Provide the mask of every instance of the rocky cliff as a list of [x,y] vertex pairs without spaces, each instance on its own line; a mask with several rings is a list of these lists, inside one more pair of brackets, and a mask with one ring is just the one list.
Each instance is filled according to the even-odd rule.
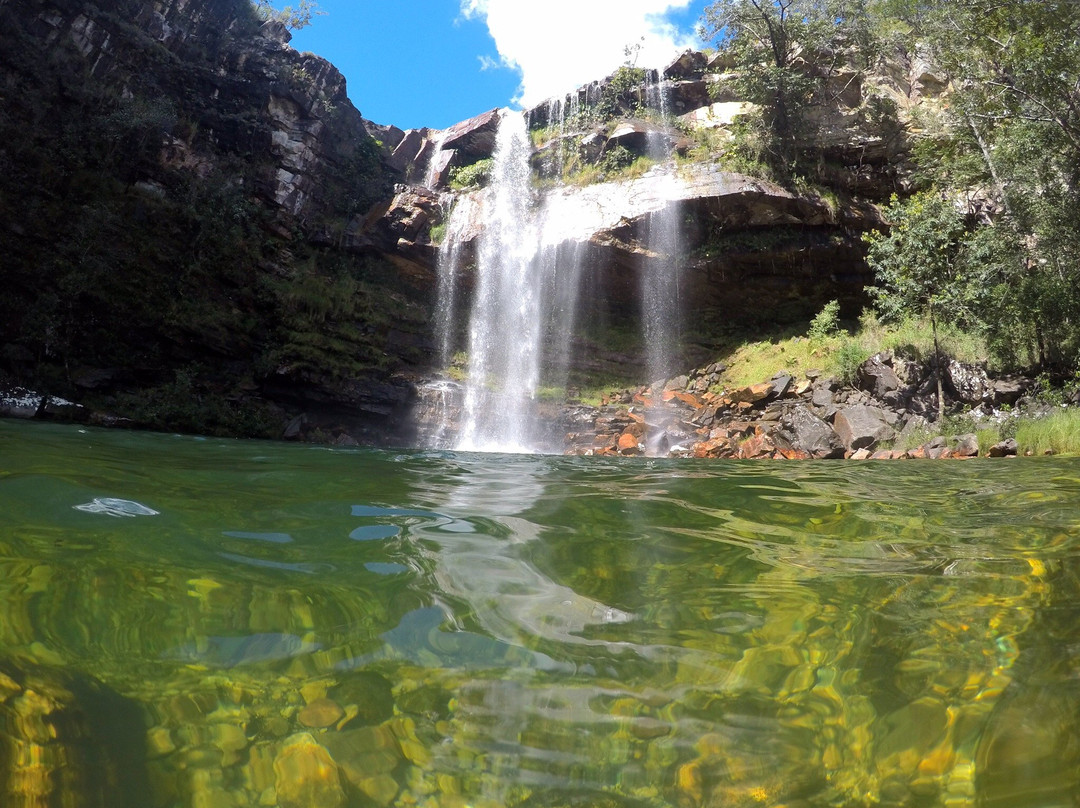
[[365,121],[349,101],[343,76],[324,59],[292,50],[283,24],[258,20],[248,0],[162,0],[158,2],[57,0],[0,0],[0,105],[0,225],[4,245],[0,319],[0,373],[50,395],[68,397],[143,425],[237,434],[281,435],[282,425],[334,434],[399,439],[411,387],[396,374],[423,356],[425,297],[376,254],[343,248],[345,225],[388,194],[398,174],[386,163],[380,140],[393,132]]
[[[402,130],[365,121],[349,101],[343,76],[325,60],[290,49],[283,24],[258,20],[247,0],[0,0],[2,99],[0,122],[0,221],[5,245],[0,312],[0,374],[44,393],[31,408],[49,412],[49,396],[69,398],[143,425],[209,432],[406,442],[416,381],[434,374],[431,326],[440,243],[450,208],[473,212],[456,238],[467,296],[471,258],[485,213],[484,165],[490,161],[502,112],[494,110],[445,130]],[[623,336],[641,317],[637,275],[650,252],[645,235],[654,219],[678,207],[680,259],[686,267],[686,368],[706,359],[729,330],[804,323],[825,301],[836,298],[852,313],[862,305],[866,271],[859,234],[880,224],[875,204],[904,186],[910,108],[945,88],[924,65],[900,59],[873,80],[844,72],[832,77],[827,101],[813,110],[814,136],[803,148],[819,163],[818,182],[798,187],[773,181],[732,157],[748,107],[733,90],[733,73],[723,58],[688,52],[661,71],[622,71],[529,111],[536,193],[560,202],[577,224],[563,238],[585,252],[588,321]],[[595,335],[576,338],[581,373],[640,373],[641,343],[614,345]],[[642,165],[679,162],[676,173]]]
[[[870,281],[860,234],[882,225],[877,205],[908,189],[913,108],[939,104],[947,85],[927,64],[899,53],[871,75],[843,69],[828,78],[820,102],[805,112],[810,124],[801,159],[814,166],[814,180],[782,183],[767,178],[767,169],[738,156],[754,108],[736,93],[737,77],[726,56],[688,51],[659,72],[622,68],[611,76],[525,112],[534,142],[533,167],[536,203],[557,208],[567,225],[561,239],[586,250],[592,315],[630,329],[639,318],[640,271],[650,252],[645,235],[656,217],[675,214],[679,221],[679,259],[685,267],[684,315],[691,338],[685,368],[705,359],[724,331],[803,327],[827,300],[838,299],[851,316],[865,306],[864,286]],[[443,132],[410,131],[400,141],[391,158],[412,177],[376,215],[353,220],[348,238],[381,250],[413,277],[434,279],[448,211],[454,209],[458,229],[453,235],[469,287],[469,270],[490,202],[483,172],[492,155],[501,112],[491,111]]]

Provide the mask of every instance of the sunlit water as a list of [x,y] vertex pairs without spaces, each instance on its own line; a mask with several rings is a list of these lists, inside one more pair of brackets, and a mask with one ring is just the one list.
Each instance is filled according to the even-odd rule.
[[[1080,794],[1080,464],[1059,459],[894,463],[670,461],[338,450],[0,422],[0,805],[59,805],[57,789],[80,790],[64,806],[474,806],[1067,806]],[[32,682],[54,677],[74,696],[63,718],[36,724]]]

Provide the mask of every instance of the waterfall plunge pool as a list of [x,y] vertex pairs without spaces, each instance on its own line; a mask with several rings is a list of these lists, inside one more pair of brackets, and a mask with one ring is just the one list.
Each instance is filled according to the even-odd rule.
[[65,805],[176,806],[774,806],[1071,806],[1080,773],[1080,467],[1069,459],[863,464],[614,459],[347,450],[0,421],[0,804],[43,805],[66,790]]

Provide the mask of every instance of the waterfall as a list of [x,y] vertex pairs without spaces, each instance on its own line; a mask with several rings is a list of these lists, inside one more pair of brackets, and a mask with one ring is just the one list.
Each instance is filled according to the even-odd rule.
[[[556,424],[553,418],[540,416],[566,389],[571,366],[585,364],[573,336],[579,325],[582,278],[593,232],[588,226],[611,211],[625,209],[642,242],[637,278],[648,381],[663,380],[674,374],[679,358],[680,206],[684,189],[670,154],[669,136],[660,128],[649,136],[649,151],[661,164],[642,179],[597,184],[589,187],[536,189],[532,176],[533,147],[524,114],[504,110],[500,116],[487,188],[460,197],[448,216],[444,240],[440,247],[436,329],[442,367],[448,367],[456,351],[464,349],[467,365],[459,407],[448,407],[435,445],[467,450],[515,452],[561,451],[566,434],[544,434],[541,424]],[[563,138],[567,123],[580,108],[580,93],[548,106],[548,128],[553,137]],[[667,111],[660,85],[648,90],[662,118]],[[657,425],[652,453],[665,453],[662,423]],[[607,301],[590,299],[593,311],[606,310]],[[562,173],[558,164],[547,167],[556,178]],[[467,316],[467,333],[454,323]],[[587,104],[591,88],[582,90]]]
[[[669,195],[670,203],[649,216],[647,226],[647,241],[652,256],[646,260],[642,272],[642,303],[650,382],[666,379],[676,366],[680,335],[679,289],[680,283],[680,211],[676,196],[677,188],[672,187]],[[660,70],[647,72],[646,99],[648,107],[658,113],[661,125],[667,122],[667,95]],[[647,137],[649,155],[660,162],[668,159],[670,154],[668,135],[660,129],[651,129]]]
[[523,115],[507,112],[502,117],[497,136],[486,209],[485,228],[479,240],[467,347],[468,359],[463,425],[457,448],[476,450],[527,451],[531,448],[529,429],[539,379],[540,279],[534,267],[537,241],[532,207],[530,158],[532,147]]
[[[644,261],[641,274],[642,315],[645,338],[648,379],[653,388],[653,407],[647,417],[646,453],[652,455],[667,455],[664,435],[665,427],[659,406],[663,383],[677,371],[681,338],[680,284],[681,264],[681,207],[678,201],[677,184],[667,186],[669,203],[647,217],[646,238],[650,254]],[[667,98],[661,70],[649,71],[646,92],[647,105],[658,114],[661,126],[667,123]],[[667,160],[670,152],[667,134],[659,128],[648,132],[648,148],[650,156],[658,160]]]
[[522,114],[505,111],[499,125],[489,186],[479,197],[480,210],[459,203],[451,212],[439,258],[439,284],[436,323],[443,367],[448,365],[454,353],[454,319],[459,285],[468,268],[462,267],[461,230],[473,216],[481,216],[485,225],[477,240],[466,344],[467,364],[459,432],[454,447],[469,450],[526,452],[553,448],[536,427],[537,394],[542,382],[553,388],[565,388],[576,316],[580,268],[584,247],[566,237],[572,229],[558,204],[548,204],[531,190],[531,141]]

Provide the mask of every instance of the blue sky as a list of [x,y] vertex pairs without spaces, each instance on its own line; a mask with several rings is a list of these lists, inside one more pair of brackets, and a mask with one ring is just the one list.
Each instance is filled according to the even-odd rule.
[[350,99],[367,119],[404,128],[444,128],[495,107],[531,105],[608,74],[624,62],[627,45],[639,45],[637,66],[663,66],[684,47],[702,47],[695,30],[707,0],[408,0],[318,0],[318,8],[325,12],[304,29],[294,32],[292,47],[328,58],[347,78]]

